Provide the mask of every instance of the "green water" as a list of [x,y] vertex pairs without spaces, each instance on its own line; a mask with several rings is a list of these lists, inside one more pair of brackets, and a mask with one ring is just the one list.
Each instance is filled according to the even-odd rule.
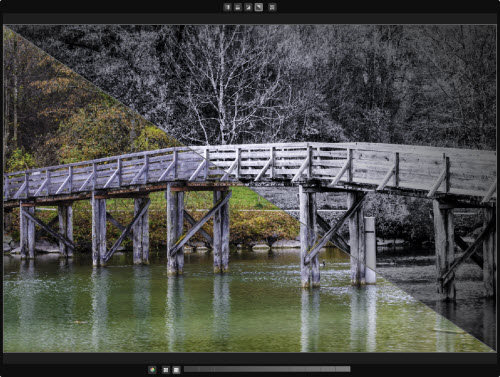
[[4,352],[17,352],[236,352],[365,352],[369,351],[426,352],[493,352],[489,348],[399,289],[379,277],[377,286],[350,287],[349,260],[340,250],[328,249],[319,256],[327,264],[321,271],[321,289],[303,290],[300,286],[299,257],[296,251],[231,253],[230,274],[213,276],[211,255],[186,254],[185,275],[180,277],[167,277],[164,254],[152,255],[152,263],[147,266],[132,266],[129,254],[114,256],[108,267],[93,269],[88,255],[77,255],[67,263],[53,255],[37,256],[37,261],[21,261],[18,256],[4,256]]

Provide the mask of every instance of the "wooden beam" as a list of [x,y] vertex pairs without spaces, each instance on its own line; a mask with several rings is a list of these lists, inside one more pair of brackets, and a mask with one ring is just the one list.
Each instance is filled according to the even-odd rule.
[[319,242],[316,243],[306,255],[304,259],[304,263],[309,263],[312,259],[320,250],[331,238],[340,228],[344,223],[360,206],[363,202],[366,197],[366,193],[360,193],[360,197],[357,200],[342,216],[332,228],[328,230]]
[[[455,233],[454,235],[454,239],[455,243],[462,251],[466,251],[468,249],[469,245],[469,244],[462,239],[459,235]],[[477,249],[471,256],[470,258],[482,269],[483,267],[483,257],[477,253]]]
[[176,243],[171,251],[171,256],[174,256],[177,251],[206,223],[214,213],[222,207],[226,203],[227,203],[232,195],[232,191],[228,191],[226,195],[217,202],[212,209],[208,212],[187,232],[185,236],[181,237]]
[[485,203],[489,202],[496,190],[497,186],[497,179],[495,179],[495,180],[488,190],[486,194],[482,200],[481,203]]
[[50,228],[34,215],[26,211],[23,211],[23,214],[31,220],[36,224],[42,228],[48,233],[59,240],[67,246],[73,249],[75,248],[75,245],[70,241],[66,238],[62,236],[61,235]]
[[89,183],[93,178],[95,173],[93,171],[87,178],[82,185],[79,190],[80,191],[84,191],[84,190]]
[[447,193],[449,190],[449,168],[450,170],[449,161],[449,157],[444,156],[444,163],[445,165],[442,171],[427,195],[427,197],[433,197],[443,182],[444,180],[445,184],[445,192]]
[[18,199],[20,195],[24,190],[25,192],[26,185],[27,187],[27,182],[25,181],[16,193],[13,198],[14,199]]
[[349,158],[348,158],[339,172],[334,179],[330,184],[330,186],[334,186],[337,185],[340,180],[350,166],[351,162]]
[[127,237],[130,232],[132,228],[140,218],[141,218],[148,208],[151,202],[152,201],[148,198],[141,208],[137,213],[130,224],[128,225],[110,249],[105,255],[103,259],[105,263],[106,262],[107,262],[121,244],[125,238],[126,237]]
[[[349,254],[350,254],[350,247],[348,243],[338,234],[334,234],[336,235],[333,235],[330,241],[334,246],[343,251]],[[326,221],[318,214],[316,214],[317,223],[319,227],[323,230],[324,234],[330,229],[330,226],[327,221]]]
[[[199,233],[211,244],[209,245],[213,245],[213,239],[207,231],[206,232],[203,228],[199,228]],[[192,226],[196,224],[196,220],[185,210],[184,211],[184,219],[186,219]]]
[[446,273],[442,276],[441,280],[443,281],[443,285],[446,286],[449,282],[449,276],[454,273],[457,268],[474,253],[476,248],[484,241],[489,234],[494,228],[496,222],[494,216],[473,243],[467,248],[462,256],[454,261]]
[[43,190],[48,183],[49,182],[48,179],[45,179],[38,189],[35,193],[34,196],[38,196]]
[[131,185],[137,184],[137,183],[139,179],[142,175],[144,173],[145,173],[148,166],[147,164],[144,164],[134,178],[130,184]]
[[175,168],[176,163],[176,159],[174,159],[169,165],[167,168],[161,175],[158,179],[158,182],[160,182],[164,180],[167,175],[168,175],[171,170]]
[[395,165],[393,179],[393,185],[394,187],[398,187],[399,185],[399,152],[396,152],[394,153]]
[[291,182],[296,182],[300,177],[303,173],[305,169],[309,166],[310,161],[310,157],[308,155],[300,167],[298,171],[294,177],[292,178]]
[[[48,227],[52,226],[53,225],[58,222],[59,217],[60,216],[56,215],[45,225]],[[35,238],[38,239],[42,234],[46,232],[44,228],[41,227],[40,229],[36,231]]]
[[104,188],[108,188],[112,183],[113,181],[118,175],[121,169],[121,166],[118,166],[116,170],[113,173],[106,183],[105,182]]
[[396,162],[387,173],[386,175],[380,184],[376,189],[376,191],[383,190],[389,181],[391,177],[395,174],[396,168]]
[[61,185],[58,189],[55,194],[56,195],[60,194],[65,187],[69,182],[71,178],[72,177],[68,175],[68,176]]
[[255,179],[254,181],[256,182],[260,180],[263,175],[264,175],[271,165],[273,161],[273,160],[271,157],[266,163],[264,167],[259,173]]
[[221,182],[222,181],[226,179],[230,177],[229,176],[236,167],[237,167],[238,163],[238,159],[235,159],[235,160],[231,165],[229,168],[221,178]]
[[201,171],[205,166],[205,160],[203,160],[199,165],[197,168],[188,180],[188,181],[192,181],[195,180]]
[[[117,220],[108,212],[106,212],[106,220],[108,221],[122,232],[127,228],[124,226]],[[127,233],[127,238],[133,240],[133,235],[132,237],[133,231],[132,229],[128,235]]]

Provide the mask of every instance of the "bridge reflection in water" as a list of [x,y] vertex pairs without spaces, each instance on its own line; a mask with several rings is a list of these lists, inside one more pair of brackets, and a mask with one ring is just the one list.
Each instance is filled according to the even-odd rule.
[[[337,252],[321,254],[329,267],[323,270],[323,289],[303,290],[297,283],[298,272],[293,268],[301,256],[291,251],[272,255],[235,256],[231,274],[212,276],[210,259],[204,255],[191,254],[184,277],[167,276],[161,260],[152,260],[150,266],[134,266],[130,255],[124,262],[119,256],[105,269],[92,269],[90,260],[78,257],[63,266],[49,254],[30,261],[5,256],[4,305],[4,344],[6,352],[225,352],[346,352],[423,351],[491,352],[489,348],[447,321],[442,321],[439,315],[382,279],[375,286],[351,287],[349,257]],[[161,284],[167,278],[167,284]]]

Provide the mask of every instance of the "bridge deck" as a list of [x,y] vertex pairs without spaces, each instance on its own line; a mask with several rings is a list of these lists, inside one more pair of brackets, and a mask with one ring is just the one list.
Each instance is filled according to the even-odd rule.
[[288,185],[309,184],[323,189],[374,190],[423,197],[447,196],[471,202],[484,203],[496,202],[496,151],[489,151],[368,143],[286,143],[282,144],[233,145],[172,148],[137,153],[4,174],[4,207],[11,208],[19,205],[19,200],[28,200],[46,204],[63,200],[75,200],[88,199],[93,190],[117,195],[137,192],[165,190],[167,184],[190,185],[235,185],[239,181],[252,185]]

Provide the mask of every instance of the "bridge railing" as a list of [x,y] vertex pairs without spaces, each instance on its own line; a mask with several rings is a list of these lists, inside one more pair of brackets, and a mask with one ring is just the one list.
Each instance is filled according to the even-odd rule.
[[178,147],[123,155],[37,169],[33,169],[4,174],[4,201],[14,199],[26,199],[34,197],[60,195],[104,189],[113,189],[136,185],[148,184],[158,182],[189,181],[209,181],[218,179],[225,173],[213,165],[207,165],[205,159],[188,148]]
[[111,157],[76,163],[4,174],[4,200],[56,195],[171,181],[209,181],[238,179],[247,183],[270,182],[298,183],[313,180],[324,186],[336,187],[355,186],[371,189],[415,190],[430,197],[444,193],[479,198],[484,201],[496,200],[496,151],[487,151],[369,143],[276,143],[272,144],[253,144],[170,148]]
[[478,197],[487,201],[496,198],[496,152],[478,150],[370,143],[286,143],[282,144],[264,144],[193,147],[199,154],[208,153],[210,162],[231,173],[235,178],[248,182],[282,181],[301,182],[313,179],[329,186],[359,185],[380,190],[390,188],[412,190],[426,193],[430,196],[442,193]]

